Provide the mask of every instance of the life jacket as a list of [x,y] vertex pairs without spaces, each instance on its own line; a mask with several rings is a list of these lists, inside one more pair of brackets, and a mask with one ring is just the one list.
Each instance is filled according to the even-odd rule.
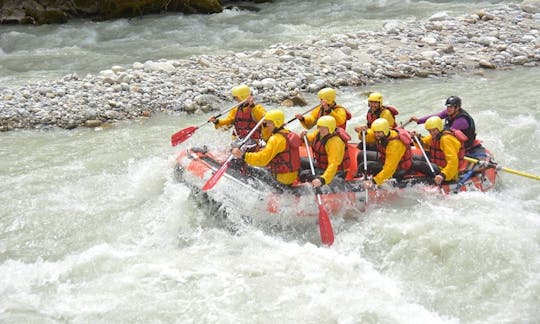
[[277,174],[286,173],[297,171],[300,169],[300,155],[299,148],[301,144],[301,139],[296,133],[281,129],[273,135],[283,136],[287,142],[285,150],[277,154],[271,161],[268,166],[270,170],[273,174]]
[[[235,116],[234,122],[234,126],[236,134],[239,138],[245,138],[249,133],[257,124],[257,123],[252,116],[252,111],[255,106],[254,104],[248,105],[247,103],[242,105],[238,106]],[[260,128],[256,129],[251,137],[256,140],[260,139],[261,135]]]
[[336,126],[345,130],[346,129],[347,121],[351,119],[352,118],[352,114],[344,107],[335,103],[331,106],[330,105],[330,110],[327,114],[324,110],[322,106],[319,109],[319,113],[317,119],[318,119],[323,116],[328,115],[330,115],[330,112],[336,109],[341,108],[345,110],[346,114],[346,120],[344,124],[340,125],[336,125]]
[[460,112],[454,117],[448,116],[445,120],[445,129],[450,130],[455,120],[461,118],[465,118],[469,125],[469,129],[461,130],[467,138],[467,140],[465,143],[465,148],[466,150],[472,147],[475,142],[476,138],[476,134],[475,125],[473,118],[464,110],[460,108]]
[[351,137],[341,128],[337,127],[334,133],[327,135],[320,139],[320,134],[317,134],[313,146],[313,150],[315,158],[316,159],[318,168],[325,169],[328,167],[328,155],[326,151],[325,146],[328,140],[333,137],[339,136],[345,145],[345,149],[344,156],[342,162],[338,168],[338,170],[345,170],[349,169],[350,164],[349,149],[347,144]]
[[409,170],[412,165],[412,152],[411,148],[412,140],[410,136],[407,131],[399,127],[394,130],[397,134],[393,136],[388,137],[388,140],[386,144],[384,144],[377,140],[377,149],[380,162],[384,164],[386,156],[386,147],[390,141],[397,140],[401,141],[405,146],[406,150],[401,158],[398,168],[398,170]]
[[444,152],[442,150],[440,144],[441,137],[444,135],[451,135],[455,137],[460,141],[461,145],[458,155],[459,166],[458,167],[461,172],[466,169],[468,162],[464,159],[465,153],[465,148],[464,144],[467,138],[460,130],[449,131],[445,130],[437,135],[436,138],[432,138],[430,144],[430,160],[441,168],[445,167],[447,163]]
[[370,127],[373,122],[374,121],[380,117],[384,109],[391,111],[390,112],[394,117],[394,125],[390,125],[392,129],[393,128],[394,128],[398,125],[395,121],[395,116],[399,114],[398,110],[395,107],[391,106],[382,106],[382,108],[380,108],[372,114],[371,109],[368,109],[367,115],[366,116],[367,122],[367,126]]

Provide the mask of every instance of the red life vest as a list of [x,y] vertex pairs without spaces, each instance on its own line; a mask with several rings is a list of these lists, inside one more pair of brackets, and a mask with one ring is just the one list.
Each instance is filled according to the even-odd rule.
[[394,117],[394,125],[391,125],[391,128],[394,128],[398,125],[395,121],[395,116],[399,114],[398,110],[395,107],[391,106],[383,106],[382,109],[379,109],[373,113],[372,114],[371,109],[368,109],[367,116],[366,115],[367,122],[367,126],[370,127],[373,122],[374,121],[380,117],[382,113],[385,109],[390,111],[390,112]]
[[[257,121],[252,117],[252,110],[255,106],[254,104],[250,105],[244,104],[238,107],[235,115],[234,124],[235,132],[239,138],[245,138],[253,128],[257,125]],[[259,128],[252,134],[251,138],[256,140],[261,138],[261,133]]]
[[398,169],[405,170],[409,170],[412,165],[412,152],[411,148],[412,140],[407,131],[399,127],[394,130],[399,134],[389,137],[387,142],[388,143],[384,144],[377,140],[377,148],[379,155],[379,161],[384,164],[386,155],[386,148],[389,142],[395,140],[399,140],[406,146],[406,150],[401,159],[399,164]]
[[346,120],[344,124],[340,125],[335,125],[340,128],[346,129],[347,120],[350,120],[352,117],[352,115],[346,108],[336,104],[335,102],[331,107],[330,105],[330,109],[328,113],[326,113],[322,107],[322,105],[319,109],[319,113],[317,119],[318,119],[323,116],[328,115],[330,115],[331,111],[332,111],[339,108],[344,109],[346,114]]
[[300,156],[299,147],[301,143],[301,138],[295,133],[283,129],[278,132],[274,134],[276,135],[283,136],[286,140],[286,146],[285,150],[277,154],[271,161],[268,166],[270,170],[273,174],[277,174],[286,173],[297,171],[300,169]]
[[451,135],[457,138],[460,142],[461,146],[458,153],[459,169],[460,171],[464,170],[467,166],[467,162],[464,158],[465,154],[465,142],[467,138],[462,132],[458,130],[454,131],[447,131],[445,130],[437,135],[436,138],[432,138],[430,144],[430,157],[431,161],[439,166],[439,167],[444,168],[447,163],[444,152],[442,150],[440,144],[440,140],[443,135]]
[[314,155],[317,162],[318,168],[322,169],[326,169],[328,166],[328,155],[325,146],[328,140],[333,137],[339,136],[345,145],[345,149],[344,156],[342,162],[338,168],[338,170],[346,170],[350,167],[350,163],[349,150],[347,143],[351,139],[349,135],[343,129],[338,127],[332,134],[329,134],[322,138],[320,138],[320,134],[317,135],[314,141],[313,148]]

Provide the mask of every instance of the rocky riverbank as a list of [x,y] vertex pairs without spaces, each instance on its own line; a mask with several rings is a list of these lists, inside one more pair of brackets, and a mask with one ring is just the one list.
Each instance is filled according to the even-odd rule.
[[203,55],[187,59],[137,62],[130,68],[115,66],[96,75],[68,75],[60,80],[30,84],[24,86],[0,88],[0,131],[57,127],[69,129],[81,126],[94,127],[120,120],[148,117],[157,112],[177,113],[181,112],[200,113],[221,109],[231,104],[230,88],[244,82],[252,87],[257,101],[264,103],[278,103],[289,105],[293,102],[302,102],[302,93],[315,92],[324,87],[362,86],[399,78],[426,77],[441,77],[458,73],[473,73],[483,69],[508,69],[516,66],[535,67],[540,66],[540,1],[531,1],[494,10],[476,12],[466,16],[452,17],[440,12],[426,20],[402,22],[388,21],[380,31],[364,31],[335,35],[326,39],[297,44],[277,44],[261,50],[212,56]]

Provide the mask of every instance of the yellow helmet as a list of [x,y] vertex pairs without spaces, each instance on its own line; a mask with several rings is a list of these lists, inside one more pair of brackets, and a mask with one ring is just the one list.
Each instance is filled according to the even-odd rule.
[[278,109],[267,111],[264,117],[264,120],[271,121],[273,122],[276,128],[278,128],[282,126],[284,122],[285,117],[284,112]]
[[328,115],[320,117],[317,122],[317,126],[327,127],[329,132],[329,133],[333,133],[335,131],[336,127],[336,121],[334,117]]
[[336,93],[335,89],[331,88],[322,88],[318,93],[318,98],[321,100],[327,101],[325,102],[330,105],[334,103],[336,98]]
[[376,102],[380,103],[381,106],[383,102],[383,97],[381,93],[377,92],[373,92],[369,95],[368,100],[370,102]]
[[387,120],[383,118],[378,118],[372,123],[371,128],[374,132],[381,131],[383,132],[385,136],[389,136],[388,135],[390,131],[390,127],[389,124]]
[[232,88],[232,93],[233,97],[236,97],[242,101],[249,97],[251,95],[251,91],[249,87],[247,85],[243,84],[237,86]]
[[437,116],[433,116],[429,118],[428,118],[425,123],[425,129],[429,131],[429,130],[437,128],[439,131],[443,131],[444,125],[443,127],[443,122],[441,118]]

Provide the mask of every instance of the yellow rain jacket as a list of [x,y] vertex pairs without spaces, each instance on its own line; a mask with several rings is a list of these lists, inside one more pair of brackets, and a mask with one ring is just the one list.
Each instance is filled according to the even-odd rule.
[[390,126],[394,125],[395,124],[395,120],[394,116],[389,109],[386,109],[384,107],[380,115],[380,118],[383,118],[387,120]]
[[[457,180],[459,173],[459,152],[461,148],[461,143],[454,135],[447,133],[443,133],[440,139],[440,147],[444,154],[446,162],[446,166],[440,165],[441,169],[441,173],[444,174],[444,181],[450,181]],[[420,139],[426,149],[429,149],[432,139],[432,135],[428,135]]]
[[[336,126],[344,128],[344,126],[347,120],[347,113],[344,107],[340,106],[341,105],[336,105],[332,110],[329,115],[333,117],[336,121]],[[303,120],[300,121],[302,125],[305,129],[310,129],[315,126],[318,119],[320,111],[322,107],[319,105],[309,114],[305,116]]]
[[[330,184],[338,170],[343,161],[345,152],[345,144],[343,140],[338,136],[334,136],[327,140],[325,145],[325,149],[327,156],[328,161],[328,165],[322,176],[326,184]],[[314,142],[317,135],[318,135],[318,131],[310,133],[306,135],[310,144]]]
[[[252,166],[265,167],[271,162],[274,157],[285,150],[287,146],[287,141],[284,136],[273,134],[268,138],[266,145],[262,150],[255,152],[251,152],[245,153],[244,158],[245,162]],[[292,171],[294,172],[280,173],[276,174],[276,180],[283,184],[290,185],[296,180],[298,175],[298,171]]]
[[[399,138],[394,139],[389,141],[386,147],[386,155],[382,170],[378,174],[373,177],[373,179],[377,185],[381,185],[387,180],[392,177],[398,168],[401,160],[405,153],[407,148]],[[376,144],[376,138],[373,131],[370,129],[366,134],[366,143]],[[394,130],[390,130],[389,137],[397,137],[398,133]]]
[[[226,126],[232,126],[234,122],[238,107],[235,107],[230,111],[226,117],[218,119],[218,122],[214,124],[216,129],[219,128]],[[252,117],[254,118],[255,122],[259,122],[264,116],[266,112],[263,106],[259,104],[256,104],[252,109]]]

